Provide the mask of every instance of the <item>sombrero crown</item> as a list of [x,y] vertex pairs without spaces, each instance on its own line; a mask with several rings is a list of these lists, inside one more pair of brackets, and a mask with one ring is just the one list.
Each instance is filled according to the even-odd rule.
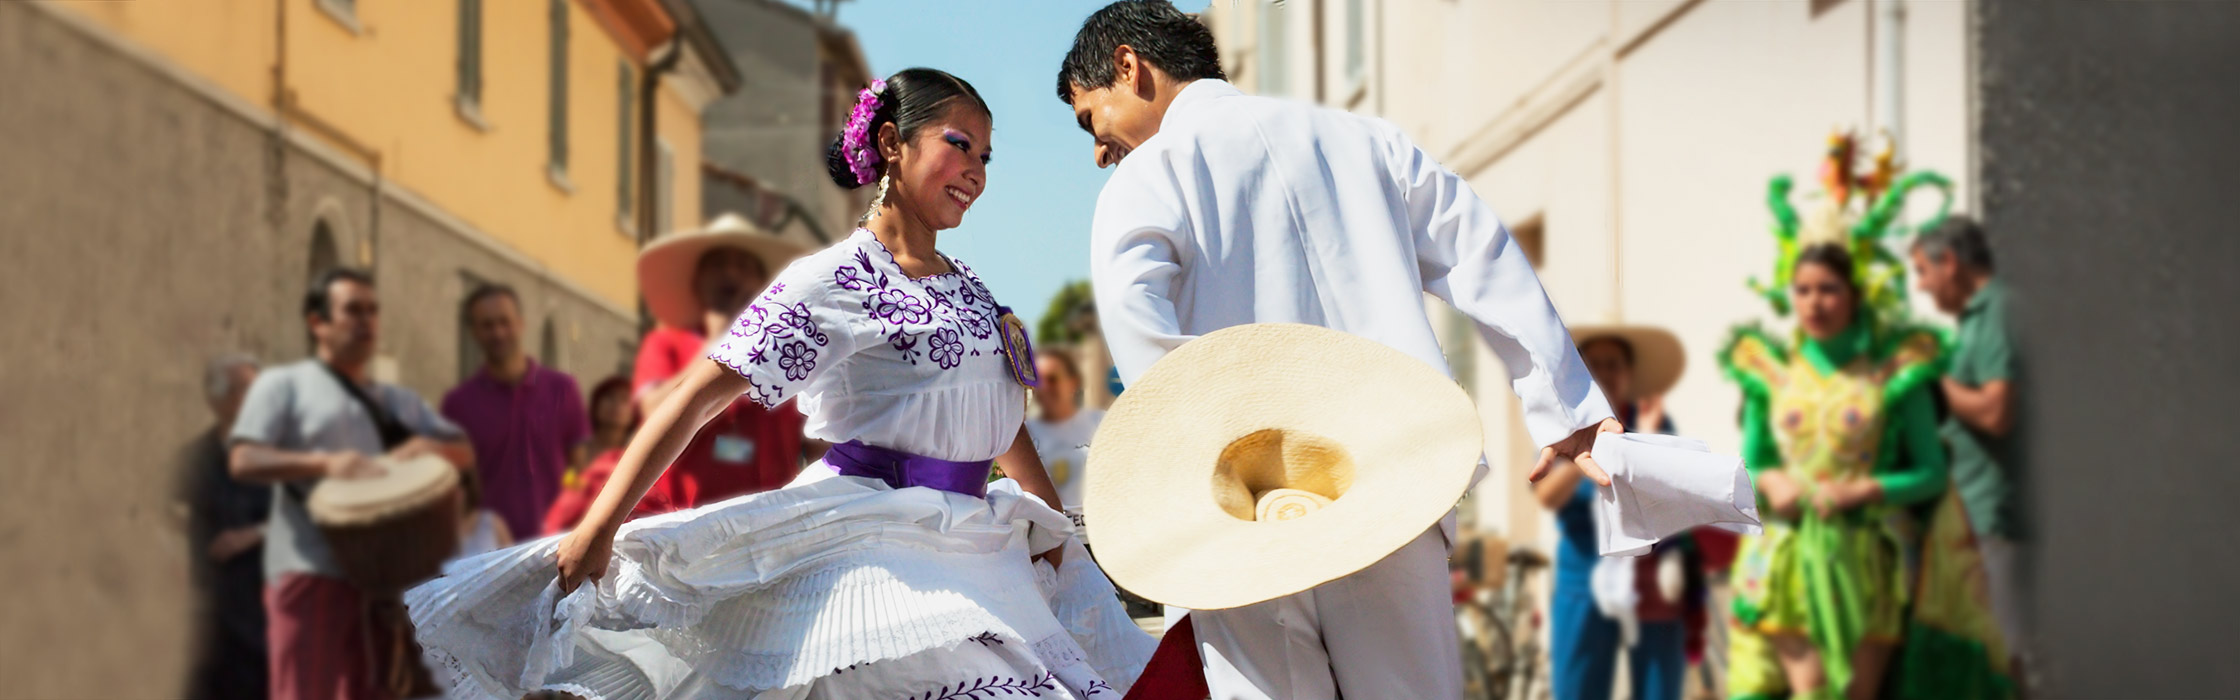
[[1367,567],[1407,544],[1441,519],[1465,493],[1483,454],[1482,426],[1467,395],[1438,369],[1380,343],[1334,330],[1293,324],[1255,324],[1224,329],[1191,341],[1166,356],[1135,381],[1108,412],[1091,444],[1084,510],[1096,533],[1098,562],[1116,583],[1145,598],[1192,609],[1223,609],[1294,594]]

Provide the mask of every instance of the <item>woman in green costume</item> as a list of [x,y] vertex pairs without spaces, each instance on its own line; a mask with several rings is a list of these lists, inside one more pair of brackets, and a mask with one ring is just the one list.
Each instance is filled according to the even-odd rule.
[[1905,506],[1927,502],[1944,494],[1948,473],[1927,382],[1937,376],[1942,343],[1933,331],[1877,324],[1866,306],[1849,246],[1831,240],[1799,250],[1786,276],[1800,332],[1794,343],[1781,343],[1756,328],[1743,329],[1720,357],[1723,367],[1745,389],[1743,450],[1768,517],[1765,534],[1744,539],[1738,558],[1729,690],[1737,697],[1876,698],[1899,641],[1904,638],[1910,578],[1903,560],[1907,537],[1891,523],[1904,517]]
[[1945,358],[1941,334],[1907,322],[1903,265],[1881,242],[1906,230],[1896,223],[1909,193],[1922,186],[1941,192],[1944,201],[1922,227],[1937,226],[1951,203],[1950,182],[1932,171],[1900,172],[1887,141],[1867,173],[1852,172],[1853,138],[1834,134],[1819,172],[1824,195],[1803,217],[1790,205],[1791,178],[1775,176],[1767,189],[1778,253],[1772,284],[1750,283],[1780,317],[1796,311],[1800,331],[1786,343],[1753,326],[1740,328],[1717,359],[1744,391],[1744,453],[1761,495],[1761,514],[1769,514],[1764,535],[1745,539],[1737,556],[1728,689],[1737,700],[1781,697],[1922,700],[2000,699],[2013,696],[2013,684],[2003,673],[2006,651],[1991,616],[1979,553],[1956,491],[1949,489],[1945,453],[1937,434],[1930,390]]

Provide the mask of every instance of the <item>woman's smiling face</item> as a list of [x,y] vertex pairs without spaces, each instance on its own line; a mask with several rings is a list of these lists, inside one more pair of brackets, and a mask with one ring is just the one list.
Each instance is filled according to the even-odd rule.
[[912,141],[894,146],[890,176],[896,179],[888,196],[912,213],[915,218],[936,231],[958,227],[965,213],[985,191],[988,164],[991,160],[991,118],[970,101],[954,99],[940,118],[920,127]]

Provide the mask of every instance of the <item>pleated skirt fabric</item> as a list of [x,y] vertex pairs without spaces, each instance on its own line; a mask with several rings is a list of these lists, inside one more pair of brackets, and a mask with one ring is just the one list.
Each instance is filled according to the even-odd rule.
[[[1072,534],[1069,520],[1004,480],[993,484],[986,499],[922,488],[894,489],[876,480],[838,476],[819,463],[784,489],[635,521],[620,528],[606,577],[562,596],[554,583],[557,536],[451,563],[440,577],[407,592],[406,602],[428,661],[453,697],[515,699],[537,690],[557,690],[593,700],[885,698],[928,700],[999,697],[1117,698],[1126,692],[1157,644],[1126,616],[1111,586]],[[1030,554],[1063,545],[1063,567],[1030,561]]]

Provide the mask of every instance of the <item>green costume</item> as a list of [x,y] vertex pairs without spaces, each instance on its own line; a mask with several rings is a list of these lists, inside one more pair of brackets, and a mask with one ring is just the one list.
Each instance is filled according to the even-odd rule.
[[[1735,607],[1739,631],[1730,688],[1739,694],[1774,694],[1787,690],[1780,666],[1772,661],[1770,646],[1758,635],[1793,634],[1805,637],[1820,651],[1828,690],[1838,691],[1851,681],[1851,653],[1865,639],[1895,644],[1903,635],[1908,586],[1903,564],[1907,527],[1891,521],[1905,517],[1905,507],[1943,495],[1948,475],[1931,399],[1923,386],[1939,374],[1940,339],[1930,331],[1907,329],[1879,338],[1862,323],[1858,323],[1826,343],[1807,338],[1785,347],[1754,329],[1744,331],[1721,357],[1730,375],[1744,386],[1744,456],[1754,476],[1777,468],[1804,487],[1796,521],[1767,520],[1765,534],[1744,538],[1737,557]],[[1873,477],[1883,490],[1882,502],[1822,517],[1810,504],[1816,486],[1857,477]]]
[[[1771,285],[1750,282],[1781,317],[1789,313],[1787,290],[1798,255],[1813,243],[1843,243],[1854,261],[1860,296],[1858,316],[1849,328],[1824,342],[1797,333],[1786,343],[1754,324],[1737,329],[1717,360],[1743,391],[1743,454],[1754,477],[1777,468],[1803,487],[1795,521],[1767,518],[1764,534],[1745,538],[1737,555],[1728,690],[1735,698],[1777,698],[1791,695],[1768,635],[1800,635],[1819,651],[1825,684],[1811,697],[1841,698],[1853,677],[1852,654],[1864,642],[1899,643],[1883,685],[1885,698],[2003,698],[2012,694],[2002,672],[2005,652],[1989,613],[1980,557],[1950,474],[1930,392],[1947,359],[1944,336],[1906,320],[1905,266],[1881,241],[1904,231],[1893,224],[1908,192],[1923,185],[1943,189],[1949,207],[1949,183],[1932,171],[1898,175],[1885,154],[1871,174],[1852,176],[1850,136],[1838,135],[1820,174],[1829,196],[1802,218],[1789,205],[1790,178],[1777,176],[1768,187],[1779,253]],[[1873,478],[1883,490],[1881,502],[1822,517],[1811,504],[1818,485],[1859,477]],[[1942,209],[1923,226],[1933,228],[1944,216]]]

